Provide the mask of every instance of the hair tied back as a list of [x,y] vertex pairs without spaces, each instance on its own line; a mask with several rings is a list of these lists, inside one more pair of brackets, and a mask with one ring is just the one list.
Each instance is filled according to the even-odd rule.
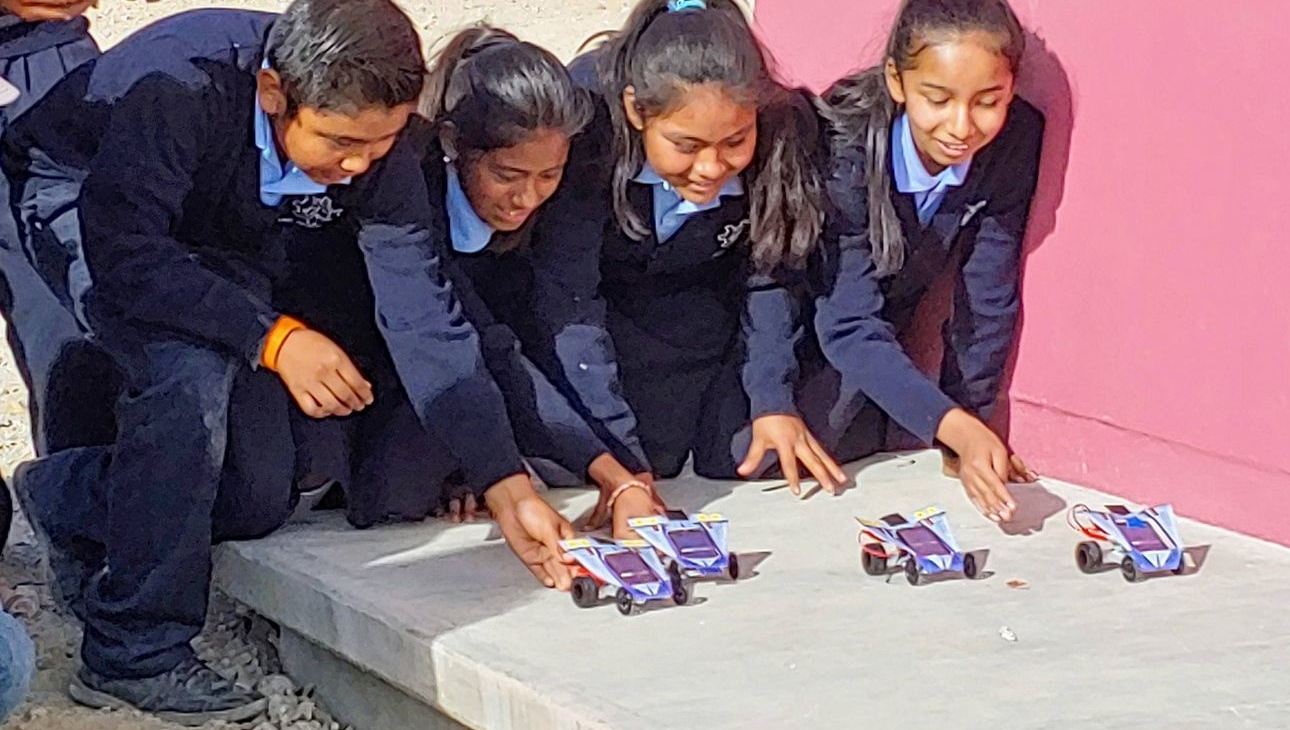
[[696,10],[703,10],[707,9],[707,5],[706,0],[669,0],[667,7],[669,12],[675,13]]

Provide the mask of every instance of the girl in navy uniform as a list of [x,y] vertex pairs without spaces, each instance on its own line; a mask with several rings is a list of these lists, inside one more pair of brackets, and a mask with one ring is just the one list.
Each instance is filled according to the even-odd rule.
[[[526,244],[531,223],[562,182],[571,140],[589,121],[593,110],[585,92],[577,89],[555,56],[506,32],[482,26],[463,31],[450,40],[434,61],[425,96],[430,124],[416,131],[425,146],[423,169],[441,265],[468,320],[479,333],[485,361],[504,396],[520,450],[548,483],[595,481],[608,503],[616,490],[636,478],[610,452],[568,401],[521,352],[520,338],[534,329],[529,304],[533,277]],[[315,476],[336,476],[345,482],[350,520],[361,526],[388,519],[417,519],[444,505],[453,520],[471,520],[482,505],[471,492],[453,486],[454,477],[410,410],[401,406],[381,411],[375,407],[354,420],[301,423],[304,469]],[[320,249],[315,239],[304,237],[294,266],[299,306],[313,326],[323,326],[365,365],[364,373],[385,373],[391,370],[373,322],[371,297],[359,251],[344,241]],[[333,444],[325,447],[317,435],[330,430]],[[593,517],[593,526],[607,515],[603,509]],[[337,434],[342,434],[343,448],[334,448]]]
[[[832,169],[826,186],[832,206],[822,253],[814,320],[821,357],[809,360],[798,401],[811,428],[843,461],[859,458],[884,448],[888,419],[927,443],[943,447],[947,472],[961,479],[973,503],[992,520],[1009,520],[1016,507],[1005,485],[1011,480],[1033,481],[1035,476],[988,426],[1013,339],[1017,313],[1020,250],[1037,178],[1043,126],[1042,114],[1013,92],[1024,45],[1023,28],[1005,0],[905,0],[891,32],[883,63],[838,82],[824,97],[825,113],[831,124]],[[943,329],[944,356],[938,385],[919,371],[896,340],[910,328],[915,311],[934,280],[948,269],[955,278],[952,314]]]
[[649,492],[653,476],[674,477],[692,454],[697,474],[720,479],[759,473],[766,450],[774,450],[796,493],[799,461],[832,492],[845,477],[796,416],[792,399],[795,323],[788,315],[805,260],[816,242],[823,217],[818,165],[819,124],[806,95],[788,91],[772,79],[764,53],[738,6],[730,0],[641,0],[621,31],[594,53],[573,63],[574,78],[589,80],[600,97],[597,119],[574,149],[567,184],[538,223],[535,235],[535,311],[540,317],[546,362],[619,459],[637,470],[642,491]]

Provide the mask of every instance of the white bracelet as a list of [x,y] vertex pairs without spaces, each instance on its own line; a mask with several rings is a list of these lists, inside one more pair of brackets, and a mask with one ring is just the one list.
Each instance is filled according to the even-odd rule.
[[613,506],[617,500],[622,494],[630,489],[637,488],[644,490],[652,496],[654,495],[653,489],[647,484],[638,480],[633,480],[622,484],[614,489],[607,501],[607,510],[612,513]]

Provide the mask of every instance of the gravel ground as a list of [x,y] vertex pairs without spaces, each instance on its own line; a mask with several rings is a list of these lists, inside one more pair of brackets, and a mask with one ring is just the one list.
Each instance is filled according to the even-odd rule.
[[[75,706],[64,692],[76,666],[80,634],[78,623],[55,610],[41,572],[39,550],[20,515],[0,570],[0,599],[29,625],[40,654],[38,675],[29,702],[1,727],[5,730],[171,730],[179,726],[134,713],[93,711]],[[272,624],[217,596],[204,633],[194,645],[221,672],[271,696],[267,715],[248,726],[254,730],[340,730],[320,706],[326,698],[315,698],[310,688],[298,688],[289,678],[279,674],[274,645],[277,633]],[[418,23],[429,45],[452,30],[483,20],[505,27],[532,41],[545,45],[563,58],[570,58],[589,35],[619,26],[633,3],[629,0],[406,0],[402,3]],[[101,0],[100,7],[90,12],[94,35],[106,48],[152,20],[185,10],[209,6],[278,11],[287,4],[284,0],[245,0],[229,2],[203,2],[196,0]],[[7,476],[18,463],[33,456],[25,390],[7,346],[0,345],[0,469]],[[214,723],[207,730],[231,727]]]

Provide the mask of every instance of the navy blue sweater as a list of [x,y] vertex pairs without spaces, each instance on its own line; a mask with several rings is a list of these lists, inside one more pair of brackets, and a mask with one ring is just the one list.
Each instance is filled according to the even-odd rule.
[[[648,464],[635,431],[636,419],[619,383],[617,358],[630,357],[657,368],[679,370],[716,366],[735,352],[743,357],[741,372],[753,416],[793,411],[793,386],[796,369],[794,347],[803,331],[790,275],[757,273],[749,262],[749,210],[747,197],[727,198],[720,207],[694,215],[664,244],[654,235],[635,241],[622,230],[614,213],[611,183],[614,162],[608,148],[612,134],[603,100],[597,99],[597,118],[574,145],[564,185],[543,214],[534,234],[534,306],[563,384],[615,454],[632,470]],[[631,182],[629,202],[644,220],[652,220],[651,187]],[[606,321],[609,310],[626,323],[611,340]],[[574,64],[575,76],[588,80],[585,57]]]
[[286,268],[286,240],[296,232],[332,225],[354,225],[376,299],[376,322],[418,416],[460,461],[470,487],[480,490],[523,469],[502,398],[484,363],[478,335],[466,319],[441,268],[432,237],[430,211],[416,147],[405,134],[386,158],[350,186],[333,186],[325,195],[288,198],[275,209],[259,202],[259,153],[253,138],[255,79],[274,14],[208,9],[178,15],[149,26],[93,62],[78,68],[6,134],[6,171],[21,179],[31,156],[39,154],[86,173],[81,202],[85,254],[95,284],[86,299],[91,318],[108,332],[118,323],[157,337],[191,339],[257,366],[265,333],[280,314],[271,303]]
[[[839,398],[843,406],[867,397],[890,415],[899,425],[929,444],[944,414],[957,405],[989,420],[996,400],[1016,327],[1021,246],[1037,181],[1044,122],[1041,113],[1019,97],[1011,104],[1008,121],[998,137],[975,157],[965,185],[951,190],[926,228],[919,223],[911,195],[891,192],[908,246],[905,266],[893,275],[879,278],[873,261],[868,236],[867,185],[864,147],[840,134],[833,136],[831,172],[827,185],[832,207],[818,268],[814,326],[823,355],[840,374]],[[952,315],[943,328],[944,355],[939,387],[916,367],[896,339],[911,327],[916,309],[932,283],[950,266],[957,272]]]

